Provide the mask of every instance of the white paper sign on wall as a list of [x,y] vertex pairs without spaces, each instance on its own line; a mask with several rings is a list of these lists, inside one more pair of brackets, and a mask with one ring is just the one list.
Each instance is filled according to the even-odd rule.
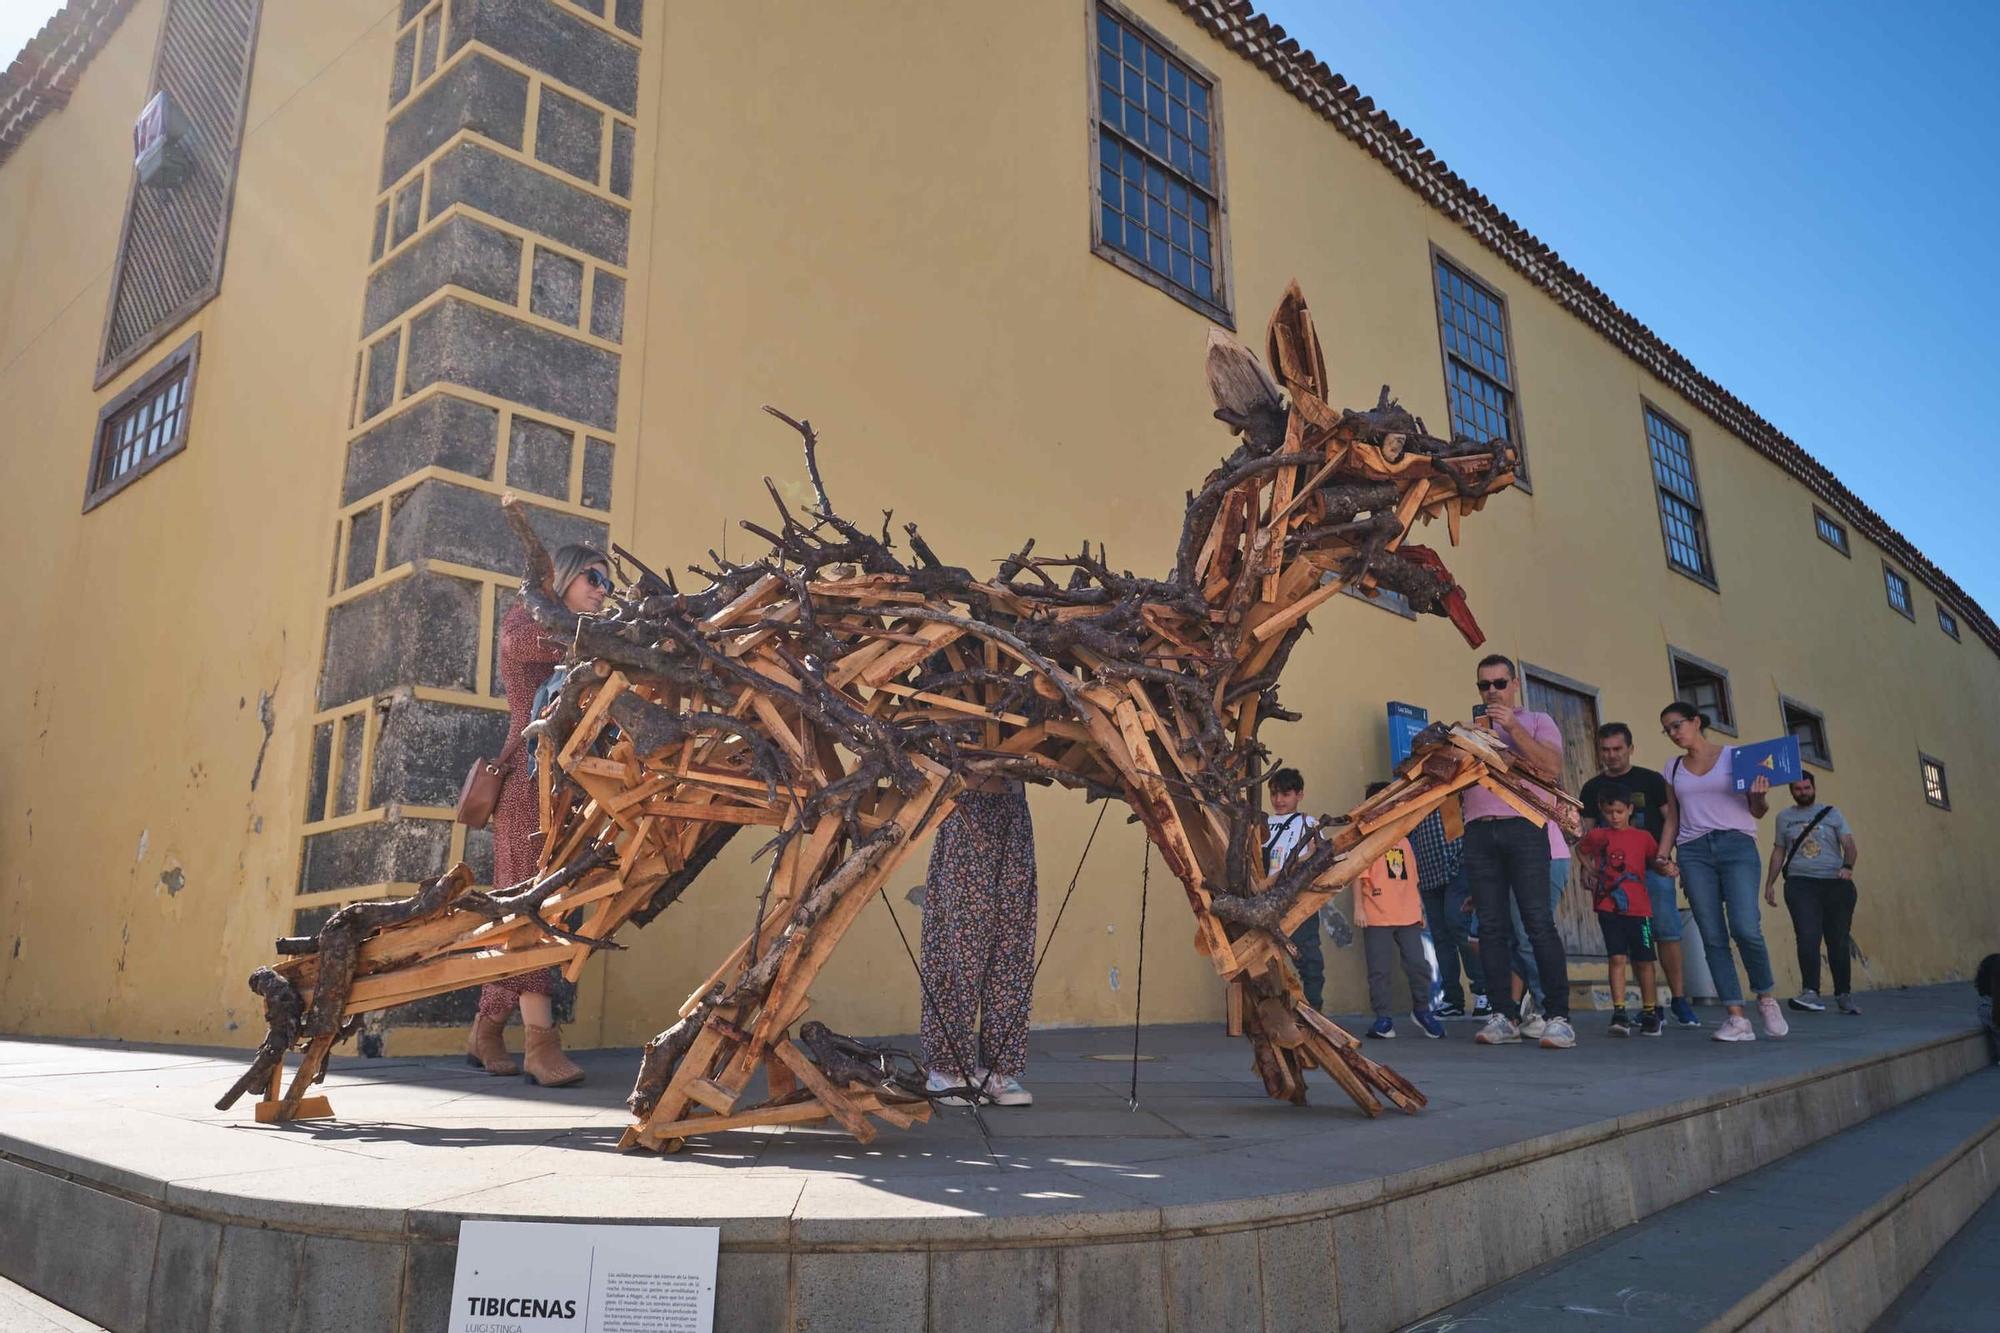
[[711,1227],[572,1224],[462,1221],[448,1327],[452,1333],[712,1333],[719,1230]]

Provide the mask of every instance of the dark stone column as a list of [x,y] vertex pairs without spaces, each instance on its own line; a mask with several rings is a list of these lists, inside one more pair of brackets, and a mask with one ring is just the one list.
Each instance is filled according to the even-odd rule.
[[[404,888],[462,857],[490,877],[491,836],[456,827],[449,814],[466,767],[500,747],[508,721],[496,668],[497,628],[521,573],[521,558],[497,508],[503,489],[521,494],[546,542],[606,541],[620,431],[619,403],[643,25],[641,0],[454,0],[447,22],[441,0],[404,0],[395,41],[331,576],[300,860],[298,929],[311,929],[341,899]],[[405,1020],[457,1021],[468,1002],[441,996]]]

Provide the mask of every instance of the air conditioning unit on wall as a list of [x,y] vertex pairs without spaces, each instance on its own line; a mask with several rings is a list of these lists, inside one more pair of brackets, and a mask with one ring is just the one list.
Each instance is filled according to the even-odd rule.
[[135,120],[133,131],[135,166],[140,183],[169,189],[184,180],[195,168],[190,142],[191,128],[184,113],[166,90],[160,90],[151,98]]

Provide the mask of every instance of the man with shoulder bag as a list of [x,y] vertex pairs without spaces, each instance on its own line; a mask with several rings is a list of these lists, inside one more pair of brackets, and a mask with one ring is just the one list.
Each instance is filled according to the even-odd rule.
[[1821,945],[1823,941],[1839,1012],[1853,1016],[1861,1013],[1851,998],[1850,927],[1858,896],[1851,873],[1858,858],[1857,844],[1840,809],[1817,801],[1815,776],[1808,772],[1789,786],[1795,805],[1777,814],[1776,832],[1764,888],[1765,903],[1776,906],[1776,881],[1783,878],[1785,902],[1794,926],[1802,988],[1788,1007],[1801,1012],[1824,1012],[1826,1007],[1819,994]]

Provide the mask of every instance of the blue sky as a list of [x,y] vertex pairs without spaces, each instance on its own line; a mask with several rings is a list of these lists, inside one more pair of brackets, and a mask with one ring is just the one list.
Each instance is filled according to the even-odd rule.
[[2000,380],[2000,257],[1990,243],[2000,205],[2000,84],[1991,67],[2000,46],[2000,4],[1716,3],[1355,3],[1351,0],[1263,0],[1264,11],[1423,140],[1460,174],[1714,378],[1803,445],[1993,613],[2000,616],[2000,569],[1986,548],[2000,511],[1994,506],[1996,418],[1983,415]]
[[[1996,420],[1982,415],[2000,363],[2000,259],[1987,244],[1999,206],[2000,85],[1990,66],[2000,47],[2000,3],[1698,2],[1672,0],[1625,4],[1264,0],[1265,11],[1422,138],[1461,174],[1702,368],[1811,451],[1993,612],[2000,615],[2000,565],[1986,555]],[[0,0],[0,61],[12,55],[58,6],[51,0]]]

